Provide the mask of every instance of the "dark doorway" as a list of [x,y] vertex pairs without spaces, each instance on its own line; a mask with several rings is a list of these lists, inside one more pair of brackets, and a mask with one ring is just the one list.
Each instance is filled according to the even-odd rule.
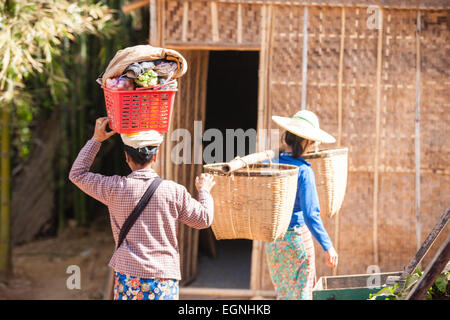
[[[241,129],[245,132],[250,129],[256,133],[257,117],[258,78],[259,52],[229,51],[210,51],[209,62],[207,89],[206,114],[204,127],[205,132],[209,129],[217,129],[222,133],[223,141],[223,159],[214,162],[228,161],[235,157],[255,152],[256,148],[256,141],[249,138],[245,140],[245,148],[238,149],[238,141],[234,140],[234,148],[231,152],[226,150],[227,139],[227,129]],[[197,287],[238,288],[249,288],[252,241],[248,240],[216,240],[211,229],[209,228],[200,232],[199,247],[199,260],[197,278],[191,285]],[[207,141],[202,144],[204,148],[215,141]]]
[[[251,141],[251,139],[245,139],[245,151],[240,153],[237,148],[240,141],[226,141],[227,133],[226,131],[230,129],[236,130],[241,129],[245,132],[252,129],[256,132],[257,116],[258,76],[259,52],[243,51],[210,51],[207,88],[205,131],[209,129],[219,129],[224,139],[223,150],[223,158],[218,160],[227,162],[236,156],[242,156],[256,151],[256,141]],[[226,153],[226,145],[230,143],[234,143],[234,151]],[[204,142],[204,147],[213,142]]]

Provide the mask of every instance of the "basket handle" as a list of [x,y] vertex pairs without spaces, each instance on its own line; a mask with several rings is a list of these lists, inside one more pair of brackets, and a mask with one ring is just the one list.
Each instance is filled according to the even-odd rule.
[[164,84],[160,84],[155,86],[143,87],[139,87],[135,89],[137,90],[156,90],[173,83],[177,80],[175,79],[173,80],[172,80]]
[[229,162],[222,165],[222,169],[224,173],[229,173],[247,166],[251,164],[257,163],[262,161],[271,159],[275,156],[275,152],[272,150],[267,150],[265,151],[248,155],[241,158],[242,157],[237,157]]

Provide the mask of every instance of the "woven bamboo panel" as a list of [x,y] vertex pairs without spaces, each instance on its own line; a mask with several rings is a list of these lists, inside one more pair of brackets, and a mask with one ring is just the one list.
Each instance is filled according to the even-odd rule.
[[261,9],[259,6],[249,5],[241,5],[242,19],[242,41],[245,43],[259,43],[261,34],[260,25]]
[[[429,172],[421,175],[421,228],[422,240],[426,237],[439,217],[450,204],[450,178],[449,174],[450,152],[450,112],[450,57],[448,53],[450,49],[450,36],[448,22],[449,11],[438,11],[434,12],[424,12],[422,16],[421,45],[422,88],[421,119],[421,167]],[[441,237],[425,259],[425,263],[429,262],[446,237]]]
[[[416,251],[415,200],[415,166],[414,139],[416,51],[415,35],[417,11],[401,10],[387,10],[385,14],[382,44],[381,70],[379,176],[377,222],[378,265],[383,272],[401,270]],[[340,259],[339,274],[364,273],[369,265],[374,264],[373,238],[373,196],[376,125],[376,104],[378,31],[367,28],[367,11],[360,9],[346,9],[343,69],[343,118],[342,145],[349,147],[350,172],[347,193],[340,215],[340,230],[338,248]],[[449,61],[446,55],[448,44],[447,12],[426,12],[424,19],[432,29],[421,46],[423,51],[422,66],[423,81],[421,126],[422,138],[422,168],[443,173],[448,172],[449,155],[448,132],[449,113],[443,111],[449,108],[448,72]],[[307,103],[320,116],[322,127],[335,135],[337,118],[336,97],[337,87],[334,83],[338,73],[339,41],[333,39],[340,33],[339,10],[319,8],[309,8],[308,74]],[[275,7],[269,79],[270,86],[268,120],[272,114],[289,116],[299,109],[301,97],[301,75],[302,26],[303,12],[290,7]],[[448,178],[427,173],[422,175],[422,196],[433,209],[423,214],[421,227],[423,240],[449,202]],[[325,256],[316,242],[316,262],[318,275],[328,275],[332,272],[324,263]],[[334,240],[334,221],[323,217],[325,228]],[[316,33],[325,35],[320,38],[316,37]],[[327,45],[323,44],[324,39],[329,39]]]
[[181,1],[166,1],[165,4],[166,6],[165,11],[166,15],[165,18],[166,22],[165,27],[165,41],[176,40],[181,40],[183,31],[183,6]]
[[[261,5],[264,4],[270,4],[282,6],[287,5],[298,5],[305,6],[303,5],[316,6],[324,6],[343,7],[341,6],[350,7],[362,7],[366,8],[371,5],[386,8],[409,9],[414,9],[418,8],[425,9],[445,9],[450,7],[448,1],[442,0],[429,0],[425,1],[421,0],[218,0],[219,3],[245,3]],[[209,0],[183,0],[186,1],[211,1]]]
[[229,43],[237,42],[237,30],[236,25],[238,9],[237,5],[221,4],[217,4],[218,18],[218,28],[220,41],[225,42],[231,42]]
[[[339,261],[338,274],[351,274],[366,273],[367,267],[373,264],[372,231],[372,225],[373,221],[371,213],[373,198],[372,200],[373,186],[373,173],[353,173],[348,175],[348,182],[346,196],[340,214],[339,225],[340,233],[338,247]],[[321,267],[322,269],[318,269],[318,276],[325,267]],[[327,232],[331,232],[333,228],[328,226]],[[319,258],[318,264],[323,262],[323,258]],[[325,226],[327,227],[327,219],[324,219]]]
[[[320,126],[332,135],[337,138],[338,130],[338,82],[339,64],[341,21],[341,8],[313,7],[309,9],[308,34],[308,62],[307,85],[307,105],[309,109],[317,114],[320,120]],[[334,147],[334,145],[327,145],[326,148]]]
[[384,173],[380,175],[378,215],[377,214],[378,226],[378,245],[379,261],[378,265],[382,272],[396,271],[400,271],[407,265],[414,255],[417,250],[416,244],[415,193],[415,179],[414,174],[406,173]]
[[421,144],[422,160],[425,168],[429,168],[438,171],[448,169],[450,161],[450,142],[448,138],[450,135],[450,128],[448,124],[450,123],[450,57],[448,53],[450,49],[450,37],[448,21],[449,16],[448,12],[427,12],[423,14],[422,19],[421,45],[422,51],[421,68],[422,66],[422,95],[421,118],[422,127]]
[[[304,10],[302,7],[282,6],[273,8],[273,21],[271,33],[271,46],[269,66],[269,94],[270,100],[269,111],[269,120],[271,115],[290,116],[299,110],[301,99],[302,48],[303,38],[303,14]],[[270,120],[267,126],[274,127]]]
[[374,160],[375,132],[376,112],[376,77],[377,55],[377,31],[368,29],[366,25],[366,14],[364,10],[356,9],[346,9],[345,24],[345,47],[343,65],[343,93],[342,146],[349,146],[349,169],[361,167],[365,167],[373,170]]
[[[415,163],[414,146],[415,91],[416,58],[415,25],[417,15],[416,11],[386,10],[384,14],[383,26],[382,61],[380,127],[379,168],[380,172],[378,198],[377,227],[378,264],[382,272],[398,271],[407,264],[416,251],[415,199],[414,170]],[[384,172],[385,167],[390,167],[400,172],[405,171],[410,173],[388,173]]]
[[186,41],[212,41],[211,30],[211,15],[210,8],[208,4],[209,3],[194,2],[187,4],[188,8],[187,36]]
[[240,45],[245,47],[249,45],[256,46],[260,45],[260,26],[261,6],[242,4],[225,4],[212,1],[207,2],[203,1],[188,1],[170,0],[165,2],[165,41],[168,43],[174,43],[180,45],[190,46],[194,45],[200,48],[213,44],[222,45],[233,45],[238,49]]
[[415,166],[414,141],[416,98],[416,40],[415,36],[417,12],[409,10],[385,10],[382,64],[382,86],[380,140],[380,167],[389,166],[401,170],[414,170]]

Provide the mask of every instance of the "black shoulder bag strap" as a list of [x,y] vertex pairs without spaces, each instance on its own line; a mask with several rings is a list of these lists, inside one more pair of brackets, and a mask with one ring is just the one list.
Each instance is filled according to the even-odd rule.
[[157,176],[152,182],[132,212],[125,221],[120,231],[119,236],[118,243],[116,249],[119,248],[126,237],[129,231],[136,221],[147,205],[149,201],[160,184],[163,180]]

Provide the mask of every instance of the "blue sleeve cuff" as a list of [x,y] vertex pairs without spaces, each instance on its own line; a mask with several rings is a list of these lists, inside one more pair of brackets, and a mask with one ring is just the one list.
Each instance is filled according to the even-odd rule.
[[316,187],[314,173],[310,167],[306,167],[301,173],[299,177],[299,194],[301,209],[303,213],[304,220],[310,231],[314,237],[326,252],[328,250],[332,247],[332,243],[325,228],[324,228],[322,220],[320,216],[320,209]]

